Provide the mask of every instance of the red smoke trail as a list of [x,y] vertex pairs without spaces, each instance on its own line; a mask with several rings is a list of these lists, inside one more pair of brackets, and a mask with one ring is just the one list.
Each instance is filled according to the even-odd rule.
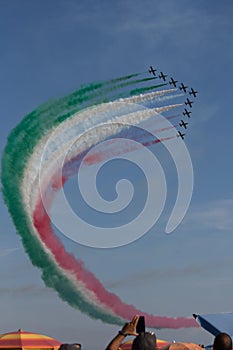
[[[115,140],[108,141],[107,148],[105,144],[103,145],[103,149],[100,149],[100,151],[94,153],[86,156],[83,162],[83,164],[89,166],[98,163],[102,162],[115,157],[119,157],[124,154],[131,152],[136,151],[140,149],[140,146],[135,143],[124,145],[124,139],[122,139],[121,141],[120,139],[121,145],[121,149],[116,149],[116,145],[114,141]],[[156,144],[173,138],[175,137],[165,137],[167,138],[156,139],[146,142],[142,142],[141,145],[148,147],[154,144]],[[111,145],[113,145],[113,149],[111,149]]]
[[[95,294],[95,298],[89,301],[93,306],[97,298],[99,306],[105,309],[105,311],[113,311],[118,316],[127,320],[129,320],[136,314],[144,314],[146,319],[146,323],[148,327],[163,328],[199,327],[197,323],[194,319],[182,318],[173,318],[161,316],[154,316],[143,312],[135,308],[134,306],[126,304],[120,300],[120,298],[114,294],[107,291],[98,279],[90,271],[86,270],[82,261],[76,258],[71,254],[66,251],[62,243],[54,233],[51,226],[51,220],[49,215],[44,208],[41,197],[39,198],[35,209],[33,213],[33,222],[41,240],[46,247],[52,254],[58,266],[62,269],[64,273],[71,273],[75,278],[77,282],[81,282],[85,287],[88,290]],[[46,195],[46,202],[50,204],[55,195],[55,192],[61,188],[67,179],[63,177],[61,180],[59,180],[60,172],[53,176],[48,190],[49,195]],[[98,160],[104,158],[105,154],[103,149],[103,154],[99,153],[98,156]],[[154,140],[149,143],[151,144],[163,141],[161,140]],[[125,150],[124,149],[117,151],[122,154]],[[132,151],[131,148],[125,151]]]
[[[107,144],[105,143],[103,144],[103,148],[96,152],[91,154],[89,154],[84,158],[83,163],[85,165],[92,165],[115,157],[119,157],[123,154],[124,154],[138,150],[140,148],[136,143],[132,143],[129,145],[128,141],[125,146],[124,143],[124,138],[120,138],[117,140],[120,140],[121,144],[121,148],[116,150],[116,146],[115,139],[111,140],[108,140]],[[148,134],[147,130],[145,132],[139,135],[140,136],[133,137],[133,140],[141,143],[141,145],[148,147],[154,144],[162,142],[173,138],[175,137],[166,137],[159,139],[155,139],[151,141],[146,142],[142,142]],[[169,126],[171,127],[167,127],[155,130],[151,130],[151,132],[163,132],[174,128],[174,126]],[[148,128],[148,123],[147,126]]]
[[[197,322],[193,319],[181,318],[172,318],[160,316],[154,316],[143,312],[135,308],[134,306],[123,303],[116,295],[107,291],[96,277],[91,272],[86,270],[82,261],[77,259],[71,254],[66,251],[63,245],[55,235],[51,227],[51,221],[49,215],[45,210],[40,197],[33,214],[33,223],[38,232],[40,238],[50,252],[51,252],[55,259],[57,264],[64,270],[73,274],[77,281],[81,281],[89,291],[93,291],[98,301],[98,302],[105,305],[105,309],[112,311],[117,315],[129,321],[135,314],[144,314],[146,318],[147,327],[167,328],[198,327]],[[91,299],[89,303],[92,303]]]
[[151,145],[159,143],[165,141],[169,140],[174,138],[174,136],[172,137],[168,137],[161,139],[156,139],[149,142],[144,142],[143,145],[147,147],[151,146]]

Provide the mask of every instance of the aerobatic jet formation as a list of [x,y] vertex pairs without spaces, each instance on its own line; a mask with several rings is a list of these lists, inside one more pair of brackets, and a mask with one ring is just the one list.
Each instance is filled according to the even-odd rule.
[[[192,113],[189,109],[193,107],[194,99],[197,95],[198,91],[191,87],[189,87],[182,82],[182,83],[170,76],[169,80],[168,81],[167,75],[163,73],[164,72],[156,70],[152,65],[148,67],[148,72],[158,78],[162,79],[165,83],[166,84],[158,85],[158,87],[165,85],[170,85],[177,89],[174,89],[168,90],[172,92],[179,90],[178,89],[182,91],[182,94],[174,94],[174,96],[182,96],[186,95],[185,97],[185,101],[183,101],[184,107],[183,111],[181,113],[184,117],[183,117],[184,119],[179,120],[178,126],[184,129],[188,129],[188,122],[186,122],[185,118],[191,118],[191,113]],[[175,130],[177,131],[177,135],[176,136],[182,138],[180,139],[184,140],[185,132],[184,134],[182,129],[181,131]],[[192,101],[190,96],[193,96]]]
[[183,114],[183,115],[188,117],[189,118],[190,118],[190,114],[193,112],[189,111],[185,108]]
[[167,75],[166,75],[162,72],[160,72],[159,78],[164,80],[165,82],[166,80]]
[[179,88],[179,89],[184,91],[186,93],[188,86],[185,86],[182,82]]
[[178,81],[173,79],[171,76],[171,81],[170,79],[169,84],[174,86],[175,88],[176,86]]
[[186,130],[187,128],[188,123],[183,121],[182,119],[181,122],[179,124],[180,126],[185,128]]
[[197,91],[195,91],[192,87],[191,90],[190,89],[189,94],[194,96],[195,97],[197,96],[195,95],[199,92]]
[[157,75],[154,73],[158,70],[154,69],[151,65],[148,71],[149,73],[155,75],[153,76]]
[[192,107],[193,101],[190,101],[188,97],[185,102],[185,104],[189,106],[191,109]]
[[178,137],[182,137],[180,138],[184,139],[185,134],[180,132],[179,130],[177,136]]

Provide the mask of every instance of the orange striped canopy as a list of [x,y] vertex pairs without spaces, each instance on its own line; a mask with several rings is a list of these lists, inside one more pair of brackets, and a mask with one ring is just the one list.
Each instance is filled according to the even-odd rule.
[[[132,344],[133,340],[131,340],[121,344],[119,349],[122,350],[131,350],[132,348]],[[166,340],[157,339],[155,349],[158,349],[166,346],[169,345],[169,342],[165,341]]]
[[57,349],[60,347],[61,343],[55,339],[41,334],[33,333],[25,331],[19,329],[19,331],[2,334],[0,336],[0,349],[21,349],[25,350],[30,349]]

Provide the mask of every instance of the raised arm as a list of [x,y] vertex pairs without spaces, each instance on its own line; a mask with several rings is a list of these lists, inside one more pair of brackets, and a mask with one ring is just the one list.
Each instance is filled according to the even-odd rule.
[[118,350],[125,337],[129,335],[137,336],[138,335],[136,332],[136,327],[139,319],[139,315],[135,315],[132,320],[131,322],[125,324],[115,337],[112,339],[108,345],[105,350]]

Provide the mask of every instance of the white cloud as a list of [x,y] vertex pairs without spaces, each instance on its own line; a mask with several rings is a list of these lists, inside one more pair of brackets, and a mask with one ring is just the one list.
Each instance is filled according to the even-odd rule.
[[18,247],[14,247],[16,248],[10,248],[0,249],[0,257],[3,257],[15,252],[16,251],[23,248]]
[[183,222],[185,226],[194,228],[195,227],[201,228],[205,228],[228,231],[233,229],[233,199],[224,199],[222,200],[214,201],[201,206],[195,210],[190,210],[189,214]]
[[27,295],[31,297],[31,296],[36,295],[42,295],[42,293],[46,295],[50,295],[54,293],[53,292],[51,289],[44,287],[40,287],[35,285],[29,284],[31,285],[17,286],[5,287],[5,286],[0,288],[0,294],[1,296],[6,295],[11,295],[18,296],[22,295],[23,296]]

